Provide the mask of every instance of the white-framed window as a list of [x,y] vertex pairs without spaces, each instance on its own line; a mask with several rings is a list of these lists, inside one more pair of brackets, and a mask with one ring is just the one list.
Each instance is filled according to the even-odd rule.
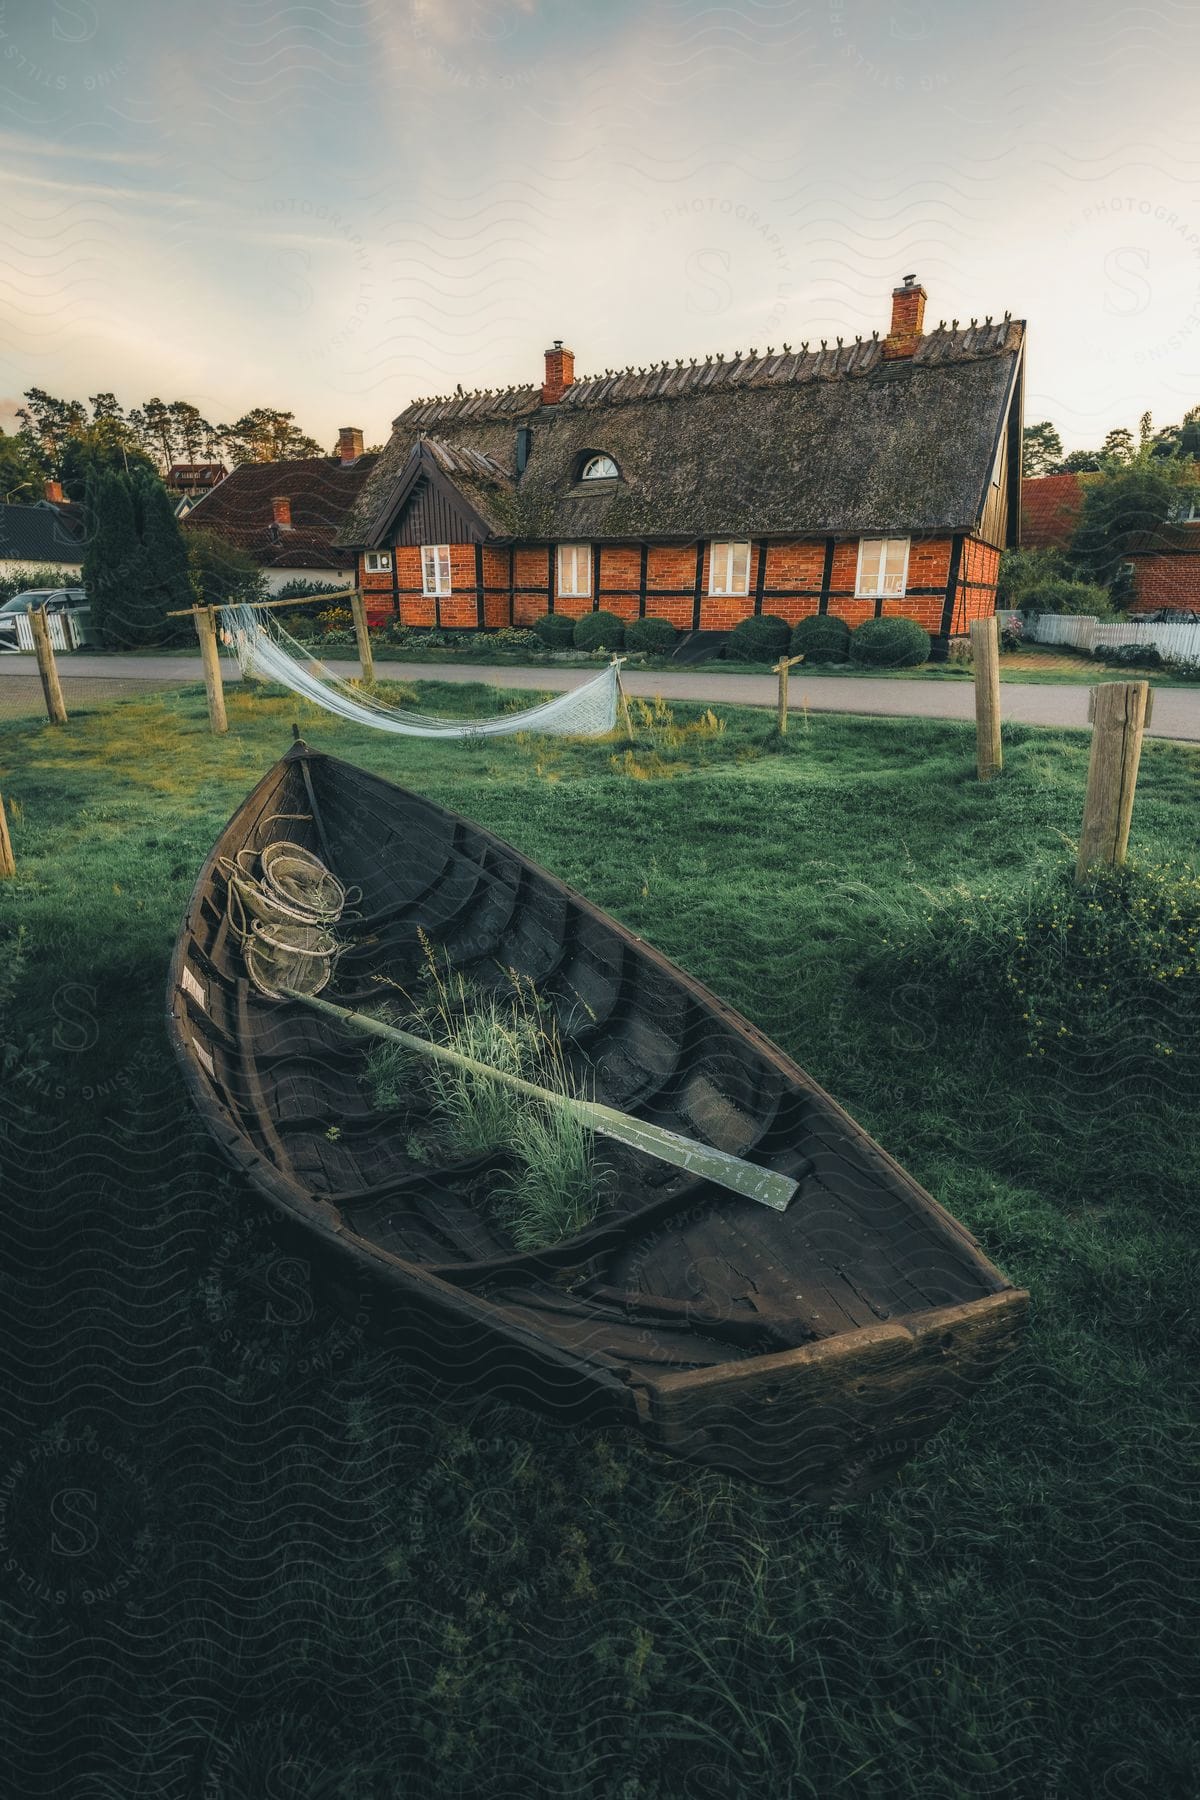
[[619,473],[616,463],[610,456],[599,454],[588,458],[581,471],[581,480],[610,479],[618,477]]
[[591,546],[587,544],[559,544],[557,551],[557,590],[560,595],[571,597],[588,597],[591,593]]
[[709,594],[715,596],[746,596],[749,592],[751,546],[749,542],[713,541],[710,546]]
[[423,545],[421,549],[422,565],[422,591],[425,596],[440,596],[449,595],[451,591],[450,552],[448,545]]
[[367,551],[364,560],[365,571],[371,573],[391,572],[392,566],[392,555],[390,551]]
[[909,549],[909,537],[869,537],[859,539],[858,559],[855,594],[858,598],[901,597],[906,593]]

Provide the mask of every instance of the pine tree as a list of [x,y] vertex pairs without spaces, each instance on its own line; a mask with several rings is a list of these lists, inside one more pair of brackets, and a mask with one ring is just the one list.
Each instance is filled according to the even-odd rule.
[[90,483],[87,526],[89,534],[83,572],[92,610],[93,622],[105,646],[116,649],[137,646],[143,642],[140,627],[144,610],[145,562],[133,504],[132,482],[127,475],[112,470],[95,474]]
[[192,606],[194,599],[186,545],[167,492],[159,480],[147,474],[138,482],[146,580],[143,612],[147,643],[166,643],[180,637],[180,621],[169,618],[168,614]]

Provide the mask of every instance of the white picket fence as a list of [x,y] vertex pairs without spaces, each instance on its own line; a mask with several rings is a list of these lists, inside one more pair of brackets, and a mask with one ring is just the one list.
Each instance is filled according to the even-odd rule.
[[[1200,623],[1102,622],[1092,615],[1034,615],[1025,623],[1024,634],[1027,640],[1048,645],[1062,645],[1090,653],[1095,647],[1134,644],[1152,646],[1165,658],[1175,661],[1200,662]],[[1021,616],[1012,610],[997,613],[1001,625]]]

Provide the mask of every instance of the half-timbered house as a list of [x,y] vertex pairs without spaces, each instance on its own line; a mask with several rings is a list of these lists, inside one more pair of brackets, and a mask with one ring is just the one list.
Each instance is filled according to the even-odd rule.
[[575,378],[573,353],[557,341],[547,352],[542,383],[412,402],[394,422],[392,437],[338,534],[338,542],[355,553],[371,619],[473,630],[529,622],[543,613],[608,609],[624,617],[659,616],[686,630],[724,630],[753,612],[795,619],[828,611],[855,623],[879,613],[904,613],[920,622],[941,646],[994,606],[999,553],[1018,540],[1024,325],[1009,317],[924,329],[925,290],[910,276],[894,292],[890,331],[882,338],[771,349]]

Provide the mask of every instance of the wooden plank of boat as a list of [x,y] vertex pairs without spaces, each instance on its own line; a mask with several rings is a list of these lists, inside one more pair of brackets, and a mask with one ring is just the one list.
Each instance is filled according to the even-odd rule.
[[[201,871],[174,951],[168,985],[169,1031],[191,1095],[216,1142],[263,1196],[324,1250],[330,1263],[376,1280],[405,1353],[439,1376],[527,1402],[565,1420],[629,1425],[666,1453],[824,1500],[851,1499],[887,1477],[1012,1350],[1027,1300],[985,1257],[972,1235],[879,1148],[827,1093],[753,1026],[648,945],[483,828],[383,780],[297,743],[263,779],[227,824]],[[483,986],[514,969],[554,1008],[564,1047],[596,1102],[778,1177],[796,1196],[783,1212],[615,1144],[603,1208],[590,1226],[546,1250],[519,1250],[478,1199],[488,1162],[429,1167],[409,1154],[405,1121],[364,1103],[361,1052],[338,1021],[292,999],[266,1000],[247,980],[238,937],[227,928],[223,868],[283,837],[322,858],[345,886],[362,889],[357,931],[327,992],[338,1009],[363,1005],[381,981],[403,988],[419,972],[429,947]]]

